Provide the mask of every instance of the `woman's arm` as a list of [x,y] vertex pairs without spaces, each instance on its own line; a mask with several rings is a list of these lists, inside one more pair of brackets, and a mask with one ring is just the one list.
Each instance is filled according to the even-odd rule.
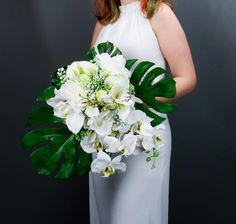
[[162,52],[170,68],[172,76],[176,82],[176,97],[172,98],[155,97],[159,100],[165,102],[170,102],[187,94],[194,90],[197,82],[195,68],[193,62],[192,57],[186,37],[183,29],[176,16],[169,6],[162,4],[159,9],[150,20],[150,22],[157,37]]
[[98,20],[95,25],[93,34],[91,43],[90,47],[92,48],[94,45],[100,32],[103,27],[103,26]]

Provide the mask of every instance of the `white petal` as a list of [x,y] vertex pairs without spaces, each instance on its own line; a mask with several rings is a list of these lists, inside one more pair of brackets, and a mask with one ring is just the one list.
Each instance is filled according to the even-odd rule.
[[152,136],[144,136],[142,143],[142,145],[145,150],[149,151],[156,145],[154,145]]
[[119,139],[116,138],[111,136],[107,136],[103,138],[103,143],[105,147],[107,150],[105,151],[110,152],[114,153],[119,151],[116,149],[118,148],[120,143]]
[[111,157],[106,153],[102,151],[99,151],[97,155],[97,159],[102,160],[111,161]]
[[120,110],[118,112],[120,119],[124,121],[126,120],[130,112],[130,107],[128,106],[122,106],[124,107]]
[[92,145],[93,141],[96,139],[92,140],[94,139],[91,137],[95,136],[92,134],[92,136],[87,137],[83,138],[80,142],[80,144],[82,148],[85,152],[90,153],[97,152],[97,150],[92,147]]
[[80,130],[82,127],[84,123],[84,120],[85,116],[81,113],[83,112],[79,113],[76,113],[73,112],[69,113],[66,119],[66,124],[69,130],[74,133],[77,134]]
[[140,128],[140,131],[142,135],[148,136],[152,136],[153,134],[153,128],[150,123],[148,123],[144,122],[144,124],[143,122]]
[[120,163],[121,159],[122,159],[122,155],[121,155],[114,157],[112,160],[112,164]]
[[98,68],[96,64],[86,61],[80,61],[79,64],[80,68],[82,68],[82,71],[86,74],[93,75],[91,74],[96,74],[98,70]]
[[125,134],[123,141],[122,139],[121,144],[124,144],[128,149],[128,153],[125,154],[128,155],[129,155],[133,153],[135,149],[137,140],[137,137],[136,136],[131,134],[127,134],[126,136]]
[[107,160],[102,160],[96,159],[92,161],[91,166],[91,170],[92,172],[101,173],[102,170],[106,168],[109,163],[110,162],[105,161]]
[[119,172],[119,171],[124,172],[126,171],[126,164],[123,162],[119,163],[113,164],[113,166],[115,169],[116,170]]
[[89,117],[93,117],[98,115],[99,113],[99,109],[96,107],[88,106],[85,111],[85,114]]
[[128,123],[133,124],[137,122],[138,121],[143,121],[146,116],[146,115],[143,111],[139,110],[132,110],[127,118]]

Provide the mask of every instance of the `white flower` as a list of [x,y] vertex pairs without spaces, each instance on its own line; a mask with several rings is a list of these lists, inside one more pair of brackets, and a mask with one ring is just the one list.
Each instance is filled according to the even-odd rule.
[[[93,75],[97,73],[98,71],[98,66],[96,64],[86,61],[77,61],[68,66],[66,73],[68,78],[74,81],[81,81],[85,79],[86,77],[84,76],[80,77],[81,74]],[[89,78],[88,75],[87,78]],[[79,79],[82,78],[82,80]]]
[[97,152],[103,150],[104,146],[103,148],[102,138],[101,138],[94,132],[90,135],[85,137],[81,140],[80,144],[82,148],[85,152],[90,153]]
[[151,129],[148,125],[141,126],[141,133],[143,136],[142,144],[143,148],[147,151],[149,151],[154,148],[157,149],[158,149],[164,145],[162,142],[163,134],[163,133],[165,129],[165,125],[164,124],[160,124],[155,127]]
[[141,122],[145,122],[148,123],[152,121],[153,119],[147,116],[143,111],[139,110],[131,109],[131,110],[128,117],[127,116],[127,121],[129,124],[133,124],[139,121]]
[[113,153],[120,152],[127,157],[129,155],[133,154],[133,153],[135,150],[137,140],[137,136],[134,135],[130,133],[129,133],[124,136],[124,137],[121,141],[117,138],[110,136],[108,136],[104,137],[103,142],[107,152],[111,152]]
[[97,157],[91,164],[91,171],[97,173],[102,173],[104,176],[101,177],[108,177],[113,174],[114,174],[116,170],[119,172],[125,172],[126,170],[126,166],[124,162],[120,162],[122,157],[122,155],[120,155],[112,159],[111,158],[108,154],[102,151],[99,151],[97,155]]
[[121,55],[117,55],[113,57],[112,57],[107,53],[103,53],[101,54],[97,54],[95,57],[96,64],[100,67],[105,75],[112,75],[123,74],[128,77],[130,76],[130,71],[125,67],[126,61],[126,59]]
[[83,113],[82,114],[82,110],[86,105],[87,100],[86,99],[86,94],[78,83],[70,82],[72,81],[68,81],[64,84],[63,84],[59,90],[55,89],[55,96],[46,101],[48,105],[52,106],[54,110],[54,115],[56,116],[64,119],[69,130],[74,133],[77,134],[83,126],[85,117]]
[[90,130],[94,130],[98,135],[103,136],[110,135],[112,131],[113,121],[113,112],[112,112],[108,110],[107,111],[103,111],[98,114],[98,115],[93,117],[88,120],[87,124]]
[[119,75],[121,74],[117,75],[109,75],[104,81],[105,84],[107,88],[111,90],[111,89],[115,87],[118,87],[122,88],[123,92],[125,91],[126,92],[128,91],[129,85],[130,82],[128,77],[123,75]]

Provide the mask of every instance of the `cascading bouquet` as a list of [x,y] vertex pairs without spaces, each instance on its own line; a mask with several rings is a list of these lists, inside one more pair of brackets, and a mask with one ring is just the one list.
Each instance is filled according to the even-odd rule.
[[59,123],[59,127],[39,128],[30,131],[24,135],[22,145],[24,149],[39,147],[31,153],[30,158],[34,166],[39,174],[50,175],[63,179],[70,177],[74,170],[80,176],[90,171],[101,174],[106,178],[117,172],[126,172],[126,165],[121,158],[142,153],[147,153],[147,161],[154,160],[151,168],[155,168],[155,160],[159,154],[159,149],[163,147],[162,134],[166,126],[162,123],[166,118],[159,116],[148,108],[148,106],[159,112],[166,113],[175,110],[175,105],[158,101],[155,96],[160,96],[168,98],[174,97],[176,93],[175,80],[170,77],[165,77],[153,84],[154,79],[166,72],[163,68],[155,67],[155,63],[148,61],[143,61],[135,65],[138,59],[125,59],[120,51],[112,42],[106,41],[97,45],[87,52],[88,61],[77,61],[56,71],[51,77],[51,86],[45,89],[36,100],[41,101],[45,104],[33,109],[27,121],[28,126]]

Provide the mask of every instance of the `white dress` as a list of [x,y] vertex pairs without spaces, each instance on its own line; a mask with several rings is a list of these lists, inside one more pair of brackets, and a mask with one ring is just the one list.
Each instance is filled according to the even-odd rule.
[[[126,172],[121,174],[117,173],[107,178],[102,178],[99,174],[89,171],[90,224],[168,224],[169,180],[169,174],[171,151],[171,131],[167,114],[157,113],[167,118],[163,123],[166,125],[163,137],[164,144],[156,161],[156,168],[151,171],[151,162],[146,161],[146,154],[142,153],[138,155],[134,155],[121,159],[126,163],[127,167]],[[104,26],[99,35],[95,44],[108,40],[117,45],[125,57],[130,59],[147,60],[155,62],[158,67],[166,68],[165,61],[158,44],[156,36],[152,29],[150,22],[144,15],[141,10],[139,1],[132,1],[134,2],[119,6],[121,13],[119,18],[115,23]]]

